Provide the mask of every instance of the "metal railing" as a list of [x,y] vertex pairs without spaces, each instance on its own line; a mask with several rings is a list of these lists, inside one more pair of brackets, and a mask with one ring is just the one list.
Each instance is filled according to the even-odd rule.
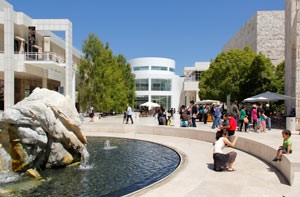
[[52,61],[58,63],[65,63],[65,59],[53,52],[27,52],[23,54],[25,55],[25,61]]

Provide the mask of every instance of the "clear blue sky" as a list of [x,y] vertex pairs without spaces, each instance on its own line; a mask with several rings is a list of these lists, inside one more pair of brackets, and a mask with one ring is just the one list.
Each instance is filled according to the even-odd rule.
[[93,33],[97,35],[104,43],[108,42],[111,48],[115,54],[123,54],[128,60],[133,58],[142,57],[162,57],[174,59],[176,62],[176,73],[180,75],[183,73],[183,67],[192,66],[195,62],[204,61],[209,61],[214,58],[220,53],[223,46],[245,23],[249,19],[259,10],[284,10],[285,4],[285,0],[87,0],[83,1],[75,0],[32,0],[28,1],[20,0],[7,0],[13,5],[15,10],[23,12],[33,18],[67,18],[71,20],[73,24],[73,43],[76,48],[81,49],[83,41],[87,38],[88,34]]

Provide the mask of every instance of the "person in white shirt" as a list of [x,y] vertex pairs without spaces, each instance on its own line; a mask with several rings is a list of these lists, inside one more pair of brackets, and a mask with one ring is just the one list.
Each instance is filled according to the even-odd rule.
[[132,113],[132,109],[127,103],[127,117],[126,124],[128,124],[128,121],[130,117],[130,119],[132,124],[133,124]]
[[217,140],[214,144],[213,154],[214,164],[214,170],[217,171],[221,171],[225,170],[230,171],[234,171],[233,164],[237,155],[238,154],[234,151],[232,151],[226,154],[223,151],[225,145],[232,147],[234,147],[236,143],[238,137],[236,135],[232,142],[229,141],[228,136],[228,131],[224,130],[221,130],[216,133],[216,140]]

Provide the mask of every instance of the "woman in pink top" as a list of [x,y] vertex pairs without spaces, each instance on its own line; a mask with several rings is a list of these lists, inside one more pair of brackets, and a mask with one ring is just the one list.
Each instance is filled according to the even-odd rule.
[[258,117],[257,106],[254,104],[252,107],[251,115],[252,119],[253,128],[256,133],[257,131],[257,125],[258,127],[257,123]]

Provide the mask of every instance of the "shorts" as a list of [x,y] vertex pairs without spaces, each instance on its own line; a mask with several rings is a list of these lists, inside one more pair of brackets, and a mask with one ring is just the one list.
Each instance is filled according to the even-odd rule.
[[181,125],[179,126],[183,127],[187,127],[187,121],[182,120],[181,123]]
[[261,121],[261,126],[265,127],[266,125],[266,121],[262,120]]
[[261,125],[262,127],[261,120],[257,120],[257,127],[261,127]]
[[[280,145],[279,150],[281,150],[283,154],[286,154],[287,153],[287,149],[281,146]],[[292,152],[292,150],[290,150],[289,154],[293,153]]]

